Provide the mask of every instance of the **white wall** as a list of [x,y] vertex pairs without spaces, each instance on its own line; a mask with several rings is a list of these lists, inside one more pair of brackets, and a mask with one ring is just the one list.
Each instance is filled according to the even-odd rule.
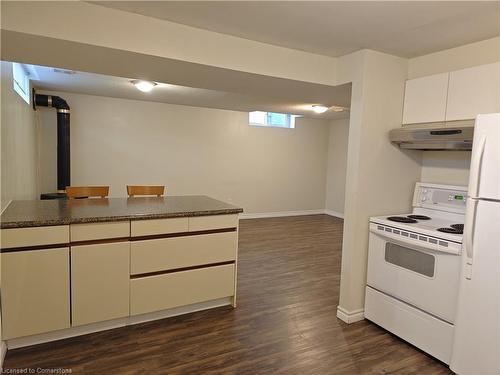
[[[204,194],[242,206],[247,213],[324,209],[329,122],[320,120],[298,119],[296,129],[265,128],[249,126],[247,113],[67,93],[50,93],[65,98],[71,107],[71,172],[73,185],[110,185],[110,197],[126,196],[126,184],[165,184],[169,195]],[[56,127],[55,110],[41,109],[43,123],[41,156],[42,164],[42,192],[56,191],[56,178],[55,131]]]
[[326,208],[330,213],[343,215],[345,202],[345,187],[347,167],[348,140],[349,132],[349,119],[331,120],[330,125],[328,152],[326,195]]
[[7,62],[1,62],[1,188],[1,209],[5,208],[11,199],[36,199],[38,191],[37,186],[37,130],[35,122],[35,113],[29,105],[13,90],[12,75],[12,64]]
[[[11,200],[20,199],[36,199],[38,194],[37,185],[37,131],[34,110],[13,90],[12,73],[12,64],[7,62],[1,62],[1,122],[0,126],[1,162],[0,174],[1,184],[1,212]],[[1,327],[1,316],[0,318],[0,368],[3,364],[3,357],[6,351],[5,343],[1,340],[2,336]]]
[[[158,57],[163,57],[277,77],[327,84],[335,84],[335,58],[277,46],[210,31],[114,9],[78,1],[38,2],[2,2],[1,29],[65,40],[126,51],[130,51]],[[145,74],[148,68],[144,67]]]
[[423,151],[422,166],[421,181],[425,182],[466,186],[468,185],[470,164],[471,152],[469,151]]
[[453,48],[413,58],[409,60],[408,67],[408,78],[411,79],[419,77],[477,66],[496,62],[500,60],[500,37],[494,38]]
[[368,246],[368,222],[370,216],[409,211],[411,207],[411,195],[415,182],[420,179],[421,157],[419,152],[403,151],[388,142],[388,131],[401,125],[401,119],[405,81],[407,76],[407,60],[393,56],[369,50],[363,50],[344,57],[339,60],[339,76],[353,83],[349,127],[343,243],[340,296],[338,316],[345,320],[362,316],[366,278],[366,270]]

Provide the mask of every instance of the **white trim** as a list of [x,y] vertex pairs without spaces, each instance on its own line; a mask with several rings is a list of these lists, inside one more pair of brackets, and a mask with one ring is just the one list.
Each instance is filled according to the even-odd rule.
[[245,213],[239,214],[239,218],[243,220],[247,219],[266,218],[297,216],[313,215],[324,214],[335,217],[343,219],[345,214],[333,210],[327,209],[316,209],[314,210],[287,211],[270,212],[256,213]]
[[129,325],[137,324],[166,318],[209,309],[223,306],[232,305],[232,297],[226,297],[217,299],[185,306],[143,314],[128,317]]
[[58,340],[64,339],[77,336],[126,326],[175,316],[227,305],[231,305],[232,301],[230,296],[218,299],[170,309],[128,317],[115,319],[103,322],[94,323],[82,326],[73,327],[66,329],[29,336],[12,339],[6,341],[6,348],[13,349]]
[[126,326],[128,318],[120,318],[104,322],[93,323],[88,325],[75,327],[29,336],[7,340],[7,346],[9,350],[49,342],[87,334],[107,330]]
[[359,309],[351,311],[349,311],[345,309],[340,306],[337,306],[337,317],[341,320],[348,324],[354,323],[365,319],[364,314],[364,309]]
[[9,200],[5,207],[1,210],[0,214],[2,214],[7,208],[10,204],[11,204],[12,200]]
[[[0,370],[3,369],[3,364],[5,356],[7,352],[7,345],[6,341],[2,341],[4,340],[0,341]],[[7,208],[10,204],[11,204],[12,200],[9,200],[5,207],[1,210],[0,214],[2,214]]]
[[291,211],[270,212],[260,213],[244,213],[239,215],[239,218],[244,220],[244,219],[267,218],[280,217],[297,216],[312,215],[325,214],[325,209],[316,209],[318,210],[313,210]]
[[344,214],[333,210],[327,209],[325,209],[325,214],[331,216],[339,218],[344,219]]
[[0,346],[0,369],[3,369],[3,365],[5,356],[7,352],[7,345],[5,341],[1,341]]

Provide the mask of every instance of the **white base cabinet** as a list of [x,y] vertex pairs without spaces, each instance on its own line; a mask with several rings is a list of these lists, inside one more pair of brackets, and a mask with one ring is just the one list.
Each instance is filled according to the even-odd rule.
[[71,283],[72,325],[76,326],[128,316],[129,310],[130,242],[109,243],[75,246],[71,248]]
[[7,339],[37,334],[70,327],[70,292],[69,247],[44,250],[37,250],[2,253],[1,270],[2,283],[1,288],[2,314],[2,339]]
[[34,337],[68,329],[79,332],[97,324],[125,319],[141,314],[150,313],[202,303],[209,304],[215,300],[229,299],[235,307],[237,250],[238,244],[238,214],[205,216],[101,223],[73,224],[66,226],[2,229],[1,278],[1,301],[3,338],[7,340],[28,340]]

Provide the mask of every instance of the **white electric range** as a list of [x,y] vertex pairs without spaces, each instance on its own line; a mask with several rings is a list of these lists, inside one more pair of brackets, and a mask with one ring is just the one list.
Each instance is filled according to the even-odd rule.
[[365,311],[365,317],[444,362],[449,363],[451,356],[454,323],[457,303],[458,288],[461,266],[462,238],[465,214],[467,187],[417,183],[414,191],[413,212],[408,214],[388,215],[370,218],[370,230]]

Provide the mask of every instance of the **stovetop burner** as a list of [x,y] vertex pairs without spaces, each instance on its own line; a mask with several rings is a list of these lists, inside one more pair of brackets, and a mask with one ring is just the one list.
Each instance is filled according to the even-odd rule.
[[438,228],[437,231],[445,233],[456,234],[463,234],[463,228],[461,229],[457,229],[453,227],[446,227],[442,228]]
[[414,214],[416,215],[408,215],[407,217],[412,219],[421,220],[431,220],[431,217],[423,215],[418,215]]
[[451,225],[450,226],[450,227],[461,231],[463,232],[464,226],[464,224],[453,224]]
[[397,216],[391,216],[386,219],[388,220],[401,223],[417,223],[417,220],[414,219],[409,217]]

